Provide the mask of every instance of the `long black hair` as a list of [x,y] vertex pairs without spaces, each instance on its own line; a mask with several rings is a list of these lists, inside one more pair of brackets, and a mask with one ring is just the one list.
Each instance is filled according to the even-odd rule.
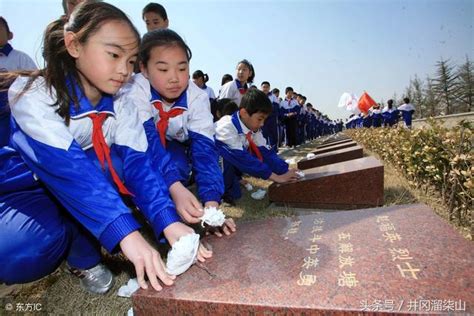
[[174,31],[169,29],[157,29],[151,31],[147,33],[143,36],[139,51],[139,60],[142,65],[146,67],[150,57],[151,50],[156,47],[171,47],[176,46],[181,48],[185,52],[188,63],[192,57],[192,52],[188,46],[181,37],[181,36]]
[[78,106],[78,97],[74,89],[69,89],[66,78],[70,78],[79,84],[81,90],[84,91],[76,66],[75,60],[68,52],[65,46],[64,33],[67,31],[75,32],[78,43],[85,44],[91,36],[95,34],[106,22],[113,21],[119,21],[127,23],[135,35],[138,43],[140,40],[140,34],[125,13],[113,5],[103,2],[89,0],[78,5],[67,22],[61,19],[56,20],[48,25],[44,33],[43,42],[43,56],[45,60],[45,68],[39,71],[33,72],[28,83],[22,93],[28,90],[34,80],[39,76],[44,76],[47,87],[52,95],[54,88],[57,101],[53,106],[58,106],[57,113],[65,119],[66,126],[70,120],[70,106],[71,102]]

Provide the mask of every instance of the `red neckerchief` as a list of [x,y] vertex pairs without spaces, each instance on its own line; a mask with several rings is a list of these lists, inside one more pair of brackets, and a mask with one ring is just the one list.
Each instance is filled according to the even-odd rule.
[[164,147],[166,147],[166,133],[168,126],[170,117],[171,118],[177,116],[183,113],[184,109],[177,108],[171,109],[171,110],[167,112],[163,110],[163,105],[161,101],[155,101],[154,103],[153,101],[153,106],[159,111],[159,115],[160,119],[157,124],[156,126],[159,133],[161,142]]
[[249,148],[248,149],[251,154],[255,154],[260,161],[263,161],[263,158],[259,149],[255,143],[254,142],[251,136],[252,134],[252,132],[250,131],[246,134],[246,138],[249,144]]
[[103,123],[107,117],[107,113],[98,113],[96,114],[89,114],[88,117],[91,118],[93,125],[92,143],[96,154],[103,169],[105,169],[104,162],[107,161],[108,167],[111,174],[114,182],[118,188],[121,194],[129,195],[133,196],[124,185],[117,174],[113,166],[110,156],[110,150],[105,140],[103,133],[102,127]]

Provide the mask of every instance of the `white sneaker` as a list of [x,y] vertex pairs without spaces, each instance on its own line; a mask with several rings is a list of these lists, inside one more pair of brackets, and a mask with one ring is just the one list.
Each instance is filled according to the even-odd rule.
[[79,278],[81,287],[88,292],[95,294],[103,294],[112,288],[114,283],[114,279],[113,275],[109,269],[103,264],[100,263],[95,266],[89,269],[84,270],[70,267],[68,267],[69,272]]

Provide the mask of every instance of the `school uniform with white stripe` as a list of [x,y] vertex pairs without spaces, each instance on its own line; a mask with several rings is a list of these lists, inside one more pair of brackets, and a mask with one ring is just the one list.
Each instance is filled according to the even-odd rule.
[[267,179],[271,176],[272,172],[280,175],[288,172],[288,164],[278,157],[275,152],[269,149],[261,131],[254,132],[250,131],[240,119],[239,110],[233,114],[222,117],[216,124],[216,144],[220,154],[224,160],[224,172],[225,194],[236,200],[241,197],[240,184],[241,175],[244,173],[257,178]]
[[137,109],[116,101],[113,96],[104,94],[98,104],[93,106],[74,83],[69,83],[78,95],[79,105],[70,104],[70,124],[66,125],[64,119],[57,112],[56,99],[52,97],[43,77],[37,78],[29,89],[14,103],[15,99],[23,90],[29,78],[20,77],[10,86],[9,95],[12,112],[12,134],[9,147],[0,147],[0,266],[0,283],[23,283],[35,280],[54,271],[64,258],[71,266],[80,269],[88,269],[100,262],[100,251],[97,241],[111,253],[123,238],[140,227],[123,201],[120,194],[130,194],[134,202],[152,225],[157,236],[169,225],[180,220],[163,179],[159,173],[153,172],[147,149],[148,144]]
[[141,122],[144,126],[152,154],[155,167],[160,170],[169,186],[179,180],[185,185],[189,184],[190,176],[192,171],[197,184],[198,196],[202,202],[215,201],[220,203],[224,188],[222,174],[219,167],[217,150],[214,141],[214,125],[207,93],[189,80],[188,87],[172,106],[164,104],[160,95],[150,84],[148,80],[141,74],[135,74],[124,89],[125,102],[132,105],[138,109]]
[[397,108],[398,110],[401,114],[405,124],[405,126],[411,128],[412,122],[412,118],[414,111],[415,113],[415,108],[413,104],[409,103],[406,103],[401,105]]
[[[0,49],[0,73],[9,71],[30,70],[36,70],[37,67],[33,60],[25,53],[15,49],[8,43]],[[6,145],[8,141],[10,133],[10,112],[8,106],[8,94],[6,90],[4,91],[0,91],[0,147]]]
[[243,85],[241,83],[238,79],[235,79],[235,80],[228,82],[222,86],[219,95],[219,99],[229,98],[239,106],[242,98],[242,95],[245,94],[248,89],[248,87],[247,83]]
[[280,106],[277,98],[272,93],[268,93],[268,97],[272,104],[272,112],[266,119],[262,128],[263,135],[273,151],[278,152],[279,127],[279,118]]
[[286,143],[289,147],[297,145],[297,140],[298,116],[300,112],[301,108],[295,99],[284,99],[280,104],[280,109],[284,118],[284,121],[286,129]]

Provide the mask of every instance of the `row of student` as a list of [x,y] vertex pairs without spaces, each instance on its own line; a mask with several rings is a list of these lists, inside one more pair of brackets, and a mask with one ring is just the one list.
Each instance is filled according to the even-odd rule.
[[[8,143],[0,149],[0,282],[8,284],[30,282],[52,273],[65,258],[73,273],[81,277],[81,285],[90,292],[103,293],[112,287],[113,277],[110,271],[100,263],[100,245],[112,253],[120,249],[134,265],[140,287],[147,288],[146,276],[154,289],[161,290],[160,281],[171,286],[175,277],[167,273],[159,254],[141,235],[139,225],[126,203],[133,203],[153,228],[157,240],[165,239],[172,245],[194,230],[184,223],[198,223],[203,213],[203,206],[218,206],[224,193],[239,198],[238,181],[243,173],[279,182],[296,180],[296,172],[269,149],[260,130],[273,105],[262,91],[252,90],[241,96],[238,110],[224,116],[214,125],[207,93],[188,80],[191,51],[179,35],[168,29],[150,31],[141,40],[138,32],[129,19],[120,9],[104,2],[87,1],[77,6],[70,18],[56,21],[49,25],[44,34],[44,48],[45,68],[28,74],[3,73],[1,83],[9,86],[8,99],[11,116]],[[212,256],[212,252],[198,243],[198,260],[203,261]],[[197,198],[185,187],[190,183],[191,173],[197,185]],[[222,231],[227,234],[237,229],[232,220],[227,220]],[[138,56],[141,72],[131,77]],[[224,159],[224,175],[219,168],[219,153]]]
[[[285,91],[285,100],[279,100],[279,89],[270,90],[270,84],[267,80],[261,83],[261,89],[268,97],[272,105],[272,109],[263,127],[263,134],[266,139],[275,152],[284,142],[288,147],[296,146],[320,136],[336,132],[342,129],[342,121],[336,123],[328,120],[320,115],[319,111],[315,110],[310,103],[306,104],[306,97],[299,94],[295,94],[291,87],[287,87]],[[228,99],[239,105],[244,94],[250,89],[248,85],[253,82],[255,75],[255,71],[253,65],[247,60],[242,60],[237,64],[236,71],[236,79],[223,84],[219,93],[218,99]],[[196,78],[203,73],[198,70],[192,78]],[[203,89],[205,85],[200,85]],[[204,82],[208,81],[204,78]]]
[[382,111],[379,105],[372,107],[366,114],[362,113],[358,115],[352,115],[345,123],[347,129],[353,128],[372,127],[391,127],[397,125],[402,118],[404,127],[411,128],[412,124],[412,119],[415,108],[413,104],[411,104],[409,98],[404,98],[404,103],[397,108],[394,108],[392,99],[387,101],[387,106]]

